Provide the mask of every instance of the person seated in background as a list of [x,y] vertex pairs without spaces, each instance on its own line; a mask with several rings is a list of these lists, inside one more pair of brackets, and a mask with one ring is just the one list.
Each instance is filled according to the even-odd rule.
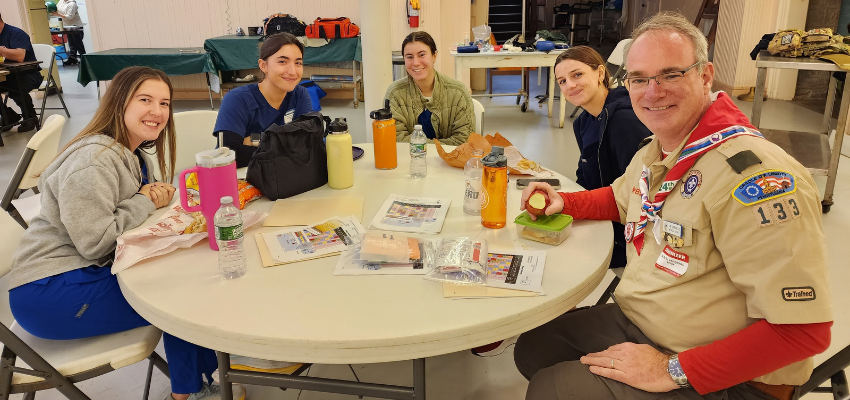
[[214,137],[223,134],[223,145],[235,151],[237,168],[246,167],[259,143],[259,135],[273,124],[284,125],[312,110],[312,103],[308,90],[299,84],[303,74],[303,60],[304,46],[290,33],[277,33],[266,38],[260,49],[259,67],[265,76],[259,83],[242,86],[228,92],[221,104],[214,130]]
[[[582,107],[585,111],[573,122],[573,129],[581,155],[576,173],[576,182],[587,190],[598,189],[610,185],[623,174],[637,151],[642,140],[652,134],[636,116],[631,103],[628,90],[623,86],[609,89],[611,78],[601,55],[589,46],[577,46],[566,50],[559,55],[554,65],[556,80],[565,99],[577,107]],[[614,222],[615,242],[610,268],[619,268],[626,266],[626,244],[624,236],[624,226],[618,222]]]
[[[163,181],[172,181],[176,154],[171,83],[163,71],[138,66],[125,68],[115,75],[90,123],[66,145],[40,175],[38,186],[41,196],[41,212],[31,221],[16,250],[9,275],[9,304],[16,321],[29,333],[40,338],[54,340],[71,340],[115,333],[150,325],[126,300],[111,269],[119,236],[143,223],[155,210],[169,205],[175,192],[172,184],[155,181],[153,163],[143,150],[154,149],[160,155],[157,168]],[[219,400],[219,387],[212,384],[212,372],[218,367],[215,352],[163,332],[163,341],[170,371],[171,389],[163,398],[173,400]],[[236,385],[234,399],[244,399],[244,388]]]
[[76,0],[60,0],[56,5],[57,11],[50,14],[63,18],[63,24],[66,28],[70,26],[75,26],[79,28],[79,33],[65,34],[69,45],[69,50],[68,59],[62,65],[73,65],[79,63],[78,54],[80,58],[87,53],[83,42],[84,35],[83,28],[84,24],[78,12],[78,6]]
[[390,107],[396,123],[397,141],[401,142],[408,141],[415,125],[421,125],[428,139],[437,139],[442,143],[448,145],[459,145],[466,142],[470,133],[475,130],[474,106],[469,92],[464,84],[437,72],[434,68],[437,51],[436,43],[426,31],[411,32],[402,42],[402,51],[405,62],[406,76],[392,83],[384,97],[390,100]]
[[[40,86],[43,80],[39,68],[21,72],[19,77],[10,74],[4,82],[0,82],[0,92],[8,92],[9,97],[16,103],[21,110],[26,110],[27,120],[22,122],[18,127],[18,132],[26,132],[35,129],[37,118],[32,99],[29,93]],[[21,29],[5,23],[0,14],[0,55],[8,62],[37,61],[29,36]],[[21,115],[17,113],[8,107],[4,107],[5,114],[1,116],[0,125],[4,126],[1,131],[9,131],[15,123],[22,119]]]

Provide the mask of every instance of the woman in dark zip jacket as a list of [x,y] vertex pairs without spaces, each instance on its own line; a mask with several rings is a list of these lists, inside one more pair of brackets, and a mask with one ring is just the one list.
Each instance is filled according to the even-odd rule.
[[[589,191],[610,185],[625,172],[626,168],[639,148],[640,141],[652,134],[636,116],[633,110],[627,89],[623,87],[609,89],[608,84],[611,80],[603,59],[595,50],[587,46],[578,46],[565,50],[557,59],[555,65],[556,80],[565,99],[576,106],[581,106],[585,110],[572,124],[581,155],[576,173],[577,178],[576,182]],[[610,268],[624,267],[626,263],[624,231],[623,225],[613,221],[615,243]]]

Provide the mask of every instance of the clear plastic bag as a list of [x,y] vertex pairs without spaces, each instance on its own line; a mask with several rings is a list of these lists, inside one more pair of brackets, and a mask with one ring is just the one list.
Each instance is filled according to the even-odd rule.
[[475,39],[474,45],[478,46],[480,52],[488,52],[493,50],[493,47],[490,42],[491,34],[491,28],[486,25],[482,25],[472,28]]
[[360,241],[353,248],[353,262],[368,269],[376,269],[396,267],[406,267],[416,269],[421,269],[425,267],[427,260],[432,260],[435,252],[433,241],[426,240],[389,233],[367,233],[359,237]]
[[474,285],[484,285],[486,281],[486,270],[488,249],[486,240],[461,237],[442,239],[437,247],[433,264],[428,263],[429,269],[425,276],[426,279],[455,284]]

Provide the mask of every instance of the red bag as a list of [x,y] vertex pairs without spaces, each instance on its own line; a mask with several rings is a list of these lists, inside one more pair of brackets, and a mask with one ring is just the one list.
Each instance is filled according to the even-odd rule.
[[359,33],[359,27],[355,24],[351,23],[350,19],[345,17],[338,18],[317,18],[313,24],[307,26],[305,33],[308,38],[321,38],[325,39],[350,38],[357,36]]

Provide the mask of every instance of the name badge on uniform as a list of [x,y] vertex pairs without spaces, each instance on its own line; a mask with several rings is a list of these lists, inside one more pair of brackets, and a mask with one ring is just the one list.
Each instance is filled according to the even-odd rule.
[[287,111],[284,116],[284,123],[287,124],[292,122],[294,115],[295,110],[293,109],[288,111]]
[[673,250],[670,246],[665,246],[665,247],[655,263],[656,268],[660,269],[676,277],[679,277],[685,274],[687,270],[689,262],[689,255]]
[[663,238],[671,247],[676,248],[680,248],[684,246],[684,229],[682,225],[671,221],[663,220],[662,225]]

